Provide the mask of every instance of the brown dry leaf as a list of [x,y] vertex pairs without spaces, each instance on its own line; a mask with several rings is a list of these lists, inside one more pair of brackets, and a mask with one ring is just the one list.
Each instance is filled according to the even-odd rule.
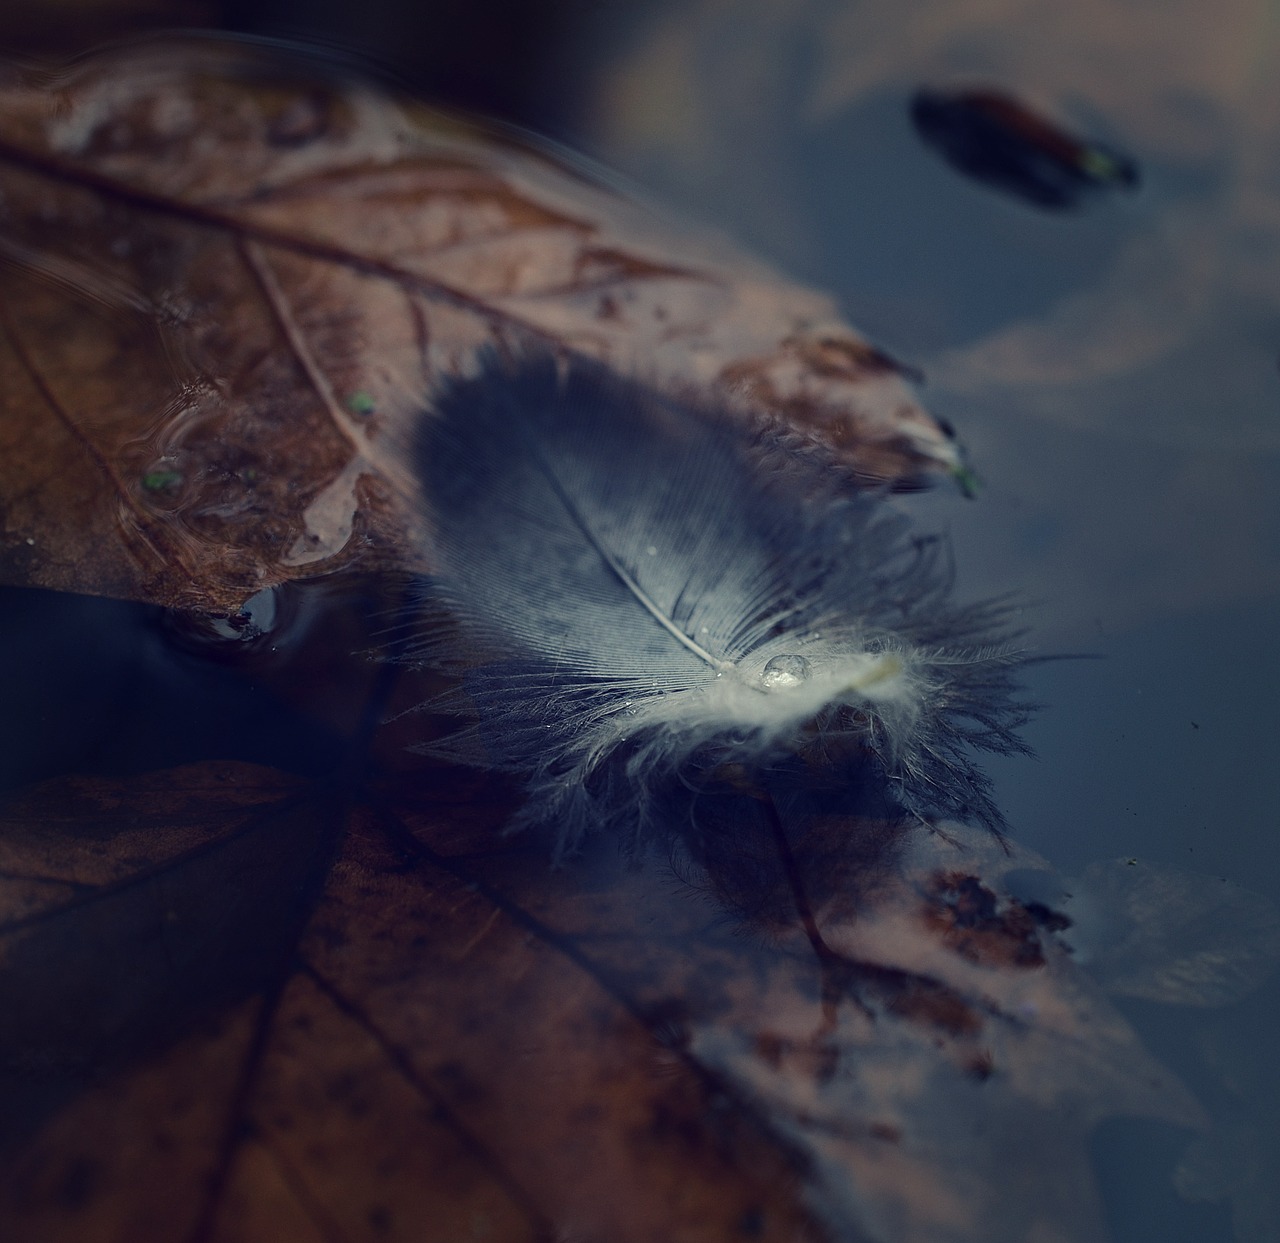
[[[458,852],[511,853],[489,823],[444,831],[426,821],[418,838],[384,810],[351,809],[276,772],[248,765],[204,764],[124,783],[70,779],[38,787],[6,811],[0,975],[4,1085],[0,1235],[27,1240],[547,1239],[687,1240],[821,1237],[799,1202],[797,1160],[760,1117],[686,1057],[667,1063],[652,1022],[556,930],[468,877]],[[537,849],[531,875],[547,880],[546,855]],[[341,844],[322,893],[316,891],[342,829]]]
[[260,589],[348,564],[421,567],[424,555],[400,448],[437,380],[465,366],[478,345],[538,343],[603,359],[618,369],[680,392],[715,392],[750,414],[781,417],[834,445],[860,477],[902,485],[960,466],[951,436],[916,404],[898,366],[839,321],[830,300],[738,255],[720,241],[671,228],[559,156],[254,49],[193,41],[153,43],[105,52],[58,77],[10,73],[0,87],[0,581],[106,594],[229,615]]
[[1102,1238],[1084,1140],[1097,1119],[1115,1111],[1195,1125],[1197,1107],[1163,1074],[1054,938],[1055,916],[1001,895],[1001,874],[1017,863],[979,834],[957,839],[846,817],[800,815],[782,848],[740,789],[702,813],[732,832],[730,852],[705,833],[696,846],[671,842],[686,884],[675,886],[660,849],[639,869],[605,839],[554,871],[547,842],[500,833],[511,803],[490,779],[436,769],[379,777],[347,791],[246,763],[203,763],[128,779],[62,777],[30,789],[5,807],[0,844],[0,1237],[52,1243],[440,1240],[688,1240],[982,1240]]

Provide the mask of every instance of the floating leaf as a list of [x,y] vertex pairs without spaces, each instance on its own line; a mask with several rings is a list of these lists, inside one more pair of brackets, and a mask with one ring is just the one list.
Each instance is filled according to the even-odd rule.
[[830,299],[792,284],[713,240],[668,228],[584,171],[522,142],[250,48],[200,43],[157,43],[106,52],[57,77],[12,73],[0,85],[0,577],[7,582],[104,593],[228,615],[261,588],[346,565],[422,567],[428,560],[401,460],[407,433],[440,378],[462,369],[480,344],[534,342],[592,356],[663,387],[717,391],[751,417],[782,418],[834,445],[860,478],[902,485],[961,466],[951,437],[913,401],[898,365],[839,322]]

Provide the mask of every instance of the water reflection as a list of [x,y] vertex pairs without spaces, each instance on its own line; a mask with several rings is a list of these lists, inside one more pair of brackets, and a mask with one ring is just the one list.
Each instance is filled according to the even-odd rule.
[[[1280,854],[1269,831],[1280,797],[1269,755],[1280,732],[1277,592],[1280,588],[1280,384],[1275,365],[1280,319],[1280,81],[1273,72],[1280,35],[1273,4],[1239,0],[1213,12],[1187,2],[1152,10],[1092,2],[1066,9],[1008,0],[994,5],[930,2],[901,13],[872,5],[701,4],[656,13],[595,76],[591,132],[597,153],[838,293],[856,324],[925,371],[927,403],[959,426],[984,484],[977,504],[937,494],[905,502],[914,515],[952,530],[962,585],[977,595],[1018,585],[1038,606],[1029,617],[1042,643],[1108,657],[1082,666],[1042,666],[1032,681],[1051,711],[1029,731],[1043,762],[1030,776],[996,766],[1015,834],[1073,872],[1118,855],[1250,886],[1270,897],[1280,890]],[[1143,1162],[1151,1133],[1110,1127],[1096,1151],[1116,1237],[1265,1240],[1280,1228],[1272,1187],[1280,1181],[1280,1146],[1269,1120],[1280,1084],[1268,1055],[1280,1003],[1273,972],[1264,989],[1215,1018],[1152,1003],[1126,1002],[1126,1011],[1214,1112],[1215,1132],[1189,1150],[1165,1144],[1162,1170]],[[1144,186],[1081,217],[1057,218],[983,192],[918,150],[906,113],[912,93],[923,82],[985,81],[1139,158]],[[1229,1206],[1233,1220],[1178,1217],[1170,1170],[1183,1197]],[[1246,1091],[1221,1056],[1226,1041],[1248,1067]]]
[[[917,6],[908,22],[866,6],[738,4],[730,20],[712,5],[656,19],[599,78],[594,140],[603,157],[666,189],[813,279],[835,287],[854,320],[892,349],[924,365],[929,403],[961,426],[990,486],[1041,521],[1067,526],[1066,547],[1019,555],[1007,536],[1018,516],[1001,512],[981,534],[992,561],[1038,598],[1074,602],[1055,611],[1050,626],[1087,634],[1096,604],[1123,624],[1209,601],[1257,597],[1280,589],[1280,528],[1270,496],[1280,443],[1275,359],[1276,290],[1280,285],[1280,145],[1273,141],[1280,99],[1265,65],[1277,38],[1267,5],[1241,0],[1212,25],[1193,4],[1147,19],[1098,3],[1062,14],[1015,2],[980,11],[949,3]],[[920,82],[977,79],[994,83],[1137,154],[1150,174],[1139,194],[1080,220],[1047,218],[969,187],[918,149],[905,112]],[[1010,459],[1018,429],[1031,425],[1031,444]],[[1153,557],[1163,563],[1159,573],[1139,572]]]

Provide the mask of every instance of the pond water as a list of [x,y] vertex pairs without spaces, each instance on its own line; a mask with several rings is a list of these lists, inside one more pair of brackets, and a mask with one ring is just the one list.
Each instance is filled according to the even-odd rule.
[[[1117,855],[1236,884],[1274,899],[1280,892],[1280,643],[1280,77],[1280,9],[1264,0],[1240,0],[1210,11],[1196,4],[1039,6],[1003,4],[694,4],[650,11],[597,57],[568,128],[602,159],[838,296],[853,322],[925,375],[924,401],[957,426],[983,484],[972,502],[944,490],[898,502],[927,525],[951,532],[962,595],[1018,591],[1036,648],[1098,657],[1036,667],[1029,679],[1045,709],[1027,732],[1040,757],[992,764],[1014,835],[1072,877]],[[1280,1080],[1274,1063],[1280,984],[1273,970],[1262,987],[1220,1009],[1120,1000],[1145,1040],[1196,1089],[1219,1125],[1218,1150],[1184,1158],[1183,1143],[1122,1122],[1105,1126],[1094,1150],[1117,1239],[1280,1239]],[[1100,194],[1076,212],[1047,212],[964,178],[918,141],[907,108],[917,87],[991,85],[1138,159],[1142,183],[1136,193]],[[1174,1198],[1172,1172],[1187,1192],[1219,1207],[1191,1214]]]
[[[1266,920],[1249,894],[1280,901],[1280,112],[1280,8],[1268,0],[1157,4],[917,3],[899,8],[822,0],[790,4],[696,0],[559,23],[547,40],[547,75],[507,108],[812,284],[831,291],[860,330],[925,375],[922,400],[956,426],[980,483],[972,500],[946,485],[891,500],[924,528],[949,533],[962,598],[1017,592],[1033,649],[1080,658],[1033,665],[1027,682],[1044,709],[1026,732],[1039,758],[989,761],[1014,840],[1050,861],[1080,923],[1079,959],[1089,965],[1089,928],[1106,930],[1106,914],[1086,909],[1110,860],[1170,878],[1190,920],[1197,895],[1226,884],[1225,920],[1249,911],[1260,945],[1213,942],[1231,962],[1259,954],[1231,996],[1132,986],[1099,949],[1097,969],[1147,1046],[1185,1082],[1213,1120],[1207,1137],[1148,1122],[1106,1122],[1090,1150],[1117,1243],[1267,1243],[1280,1235],[1280,1080],[1275,1061],[1280,995]],[[3,605],[9,723],[0,775],[8,787],[71,766],[122,772],[135,754],[156,766],[198,755],[212,732],[227,741],[220,753],[316,775],[337,763],[350,719],[311,700],[301,713],[247,676],[223,677],[156,613],[130,606],[7,592]],[[921,143],[908,114],[917,87],[972,82],[996,86],[1138,160],[1142,182],[1135,192],[1096,195],[1077,212],[1047,212],[965,178]],[[326,601],[302,601],[289,633],[299,638]],[[205,706],[198,726],[181,709],[195,698]]]

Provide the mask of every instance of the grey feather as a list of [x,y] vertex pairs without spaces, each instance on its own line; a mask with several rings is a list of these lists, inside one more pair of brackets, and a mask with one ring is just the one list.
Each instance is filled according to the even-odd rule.
[[530,797],[516,823],[551,822],[567,847],[593,826],[641,827],[653,813],[657,793],[683,773],[734,764],[761,773],[795,755],[828,766],[856,751],[863,781],[869,754],[897,805],[918,817],[977,819],[999,833],[1004,823],[971,753],[1025,751],[1017,732],[1029,710],[1018,698],[1008,601],[954,607],[945,547],[919,538],[878,496],[849,493],[834,462],[814,446],[755,428],[714,405],[673,399],[581,360],[562,367],[546,353],[505,362],[486,352],[477,376],[444,384],[422,421],[415,457],[438,570],[409,656],[460,675],[459,689],[433,708],[472,714],[476,723],[431,750],[525,774]]

